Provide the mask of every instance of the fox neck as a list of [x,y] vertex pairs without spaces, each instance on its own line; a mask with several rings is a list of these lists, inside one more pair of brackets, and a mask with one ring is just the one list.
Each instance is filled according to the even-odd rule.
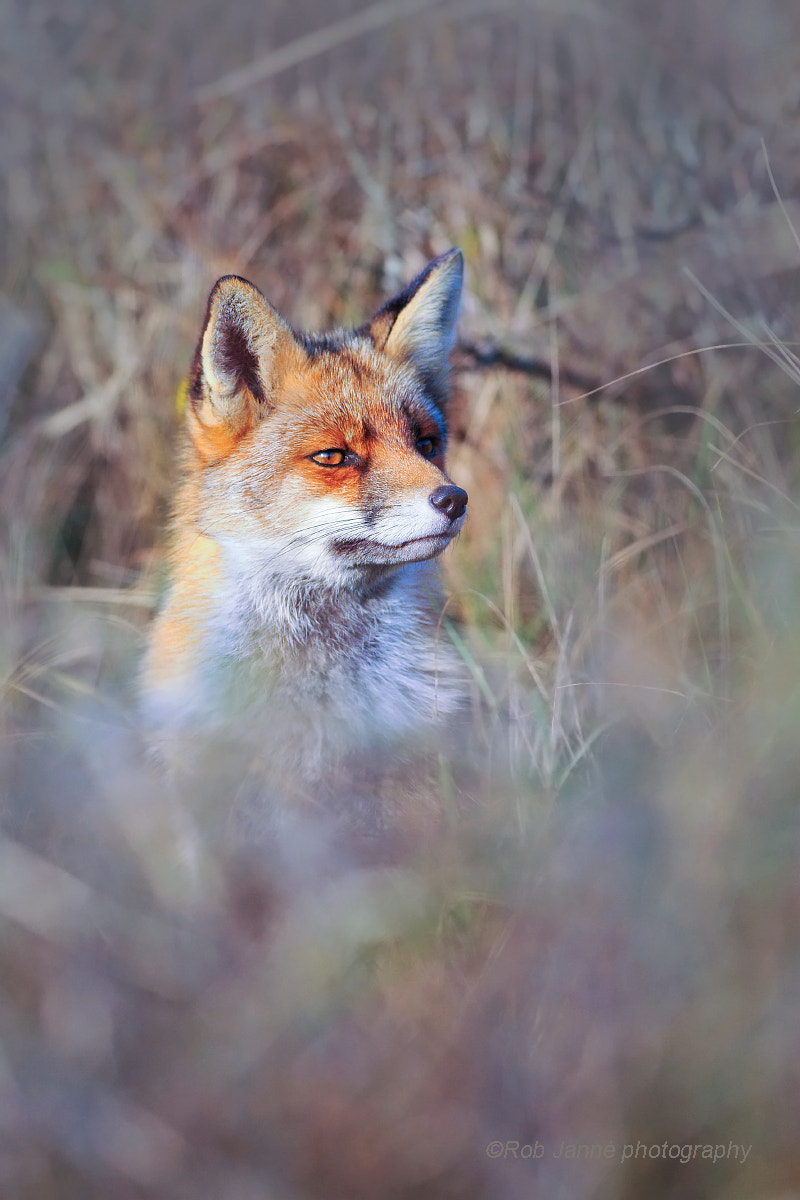
[[257,573],[238,579],[235,620],[230,612],[210,634],[227,662],[238,662],[248,712],[257,712],[263,702],[271,727],[282,728],[273,715],[281,709],[288,724],[287,741],[297,740],[297,723],[310,723],[312,745],[302,744],[306,767],[336,754],[354,737],[368,743],[373,739],[402,736],[460,704],[460,681],[442,632],[437,633],[435,614],[439,606],[438,565],[433,562],[420,562],[362,575],[344,587],[266,577]]
[[222,633],[234,640],[230,649],[237,657],[264,656],[274,661],[289,661],[324,651],[325,659],[337,653],[361,652],[366,644],[374,641],[381,625],[388,619],[397,634],[397,625],[417,626],[419,622],[421,593],[427,592],[430,602],[436,591],[438,571],[431,563],[389,567],[363,568],[334,584],[305,579],[289,579],[264,571],[238,573],[235,582],[236,601],[234,619],[227,612]]
[[205,538],[194,541],[191,575],[177,575],[154,630],[143,680],[143,713],[147,722],[165,732],[237,728],[240,716],[254,729],[269,728],[272,750],[277,755],[297,742],[300,729],[314,746],[302,742],[300,757],[312,764],[341,749],[343,730],[356,739],[393,738],[424,728],[461,705],[462,686],[457,663],[436,618],[439,607],[438,565],[431,560],[364,575],[345,587],[276,578],[264,570],[236,568],[222,558],[218,544]]

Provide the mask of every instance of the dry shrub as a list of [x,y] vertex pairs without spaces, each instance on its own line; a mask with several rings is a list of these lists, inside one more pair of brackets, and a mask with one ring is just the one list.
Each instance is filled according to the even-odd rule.
[[[797,551],[796,160],[795,5],[650,4],[437,6],[394,20],[238,91],[223,81],[242,64],[353,13],[347,5],[213,8],[210,4],[13,6],[5,13],[2,391],[2,726],[0,1191],[18,1197],[541,1197],[788,1195],[799,1186],[793,1117],[797,1103]],[[134,700],[137,652],[160,582],[159,532],[166,510],[181,387],[207,289],[224,270],[248,274],[298,326],[358,321],[430,257],[454,243],[464,247],[469,279],[454,373],[452,476],[471,491],[470,524],[447,565],[455,639],[470,671],[478,724],[442,758],[432,797],[444,819],[399,865],[357,869],[346,856],[311,859],[288,903],[242,875],[231,889],[221,846],[207,846],[207,887],[198,895],[182,865],[170,796],[140,746]],[[229,804],[240,779],[196,800],[198,812]],[[458,795],[466,773],[482,799],[465,816]],[[723,1145],[718,1161],[669,1151]],[[196,91],[223,80],[217,98]]]

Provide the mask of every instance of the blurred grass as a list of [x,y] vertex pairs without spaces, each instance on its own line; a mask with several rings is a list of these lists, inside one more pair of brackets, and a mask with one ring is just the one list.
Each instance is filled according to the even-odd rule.
[[[788,0],[682,0],[666,9],[642,0],[433,5],[415,14],[374,5],[372,31],[344,38],[354,6],[232,4],[44,2],[2,10],[4,202],[0,246],[2,837],[0,844],[0,1194],[18,1197],[521,1197],[787,1197],[800,1193],[798,1154],[798,642],[797,226],[798,11]],[[232,911],[213,852],[203,897],[187,884],[168,795],[140,747],[133,702],[137,658],[161,577],[160,535],[170,494],[177,403],[209,286],[225,270],[249,275],[298,327],[358,322],[435,254],[456,243],[465,251],[468,284],[455,360],[450,474],[471,493],[469,525],[446,564],[454,638],[470,671],[480,720],[472,741],[443,753],[432,800],[445,819],[403,867],[355,871],[327,862],[282,919],[244,876]],[[747,1162],[620,1157],[622,1145],[753,1144]],[[295,65],[238,89],[226,77],[288,45]],[[538,372],[476,367],[472,346],[538,362]],[[611,1160],[553,1158],[562,1142],[616,1145]],[[496,1140],[546,1146],[541,1160],[486,1156]],[[467,760],[479,778],[480,803],[465,813],[458,798]],[[298,41],[319,29],[324,51]]]

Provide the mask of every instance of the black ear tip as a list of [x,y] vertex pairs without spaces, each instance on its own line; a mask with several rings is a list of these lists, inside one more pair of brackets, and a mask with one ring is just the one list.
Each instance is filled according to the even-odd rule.
[[436,258],[431,265],[438,267],[452,265],[453,268],[459,268],[463,271],[463,253],[459,247],[454,247],[444,253]]
[[244,291],[254,294],[260,295],[259,289],[249,280],[235,274],[227,274],[219,277],[211,290],[209,299],[212,300],[226,294],[235,294]]
[[449,280],[452,286],[460,289],[463,283],[464,273],[464,260],[461,248],[455,247],[435,259],[431,266],[432,272],[441,272],[443,277]]

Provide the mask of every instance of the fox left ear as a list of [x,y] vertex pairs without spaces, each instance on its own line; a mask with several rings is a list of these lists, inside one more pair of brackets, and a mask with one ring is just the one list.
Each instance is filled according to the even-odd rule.
[[433,260],[412,283],[380,309],[370,323],[368,329],[377,347],[393,358],[410,362],[417,367],[438,398],[446,393],[447,359],[453,344],[463,277],[463,258],[460,250],[456,248]]
[[218,280],[210,295],[204,325],[195,355],[189,391],[188,420],[192,441],[200,457],[207,460],[219,459],[229,452],[270,408],[282,378],[305,357],[291,329],[252,283],[231,274]]

